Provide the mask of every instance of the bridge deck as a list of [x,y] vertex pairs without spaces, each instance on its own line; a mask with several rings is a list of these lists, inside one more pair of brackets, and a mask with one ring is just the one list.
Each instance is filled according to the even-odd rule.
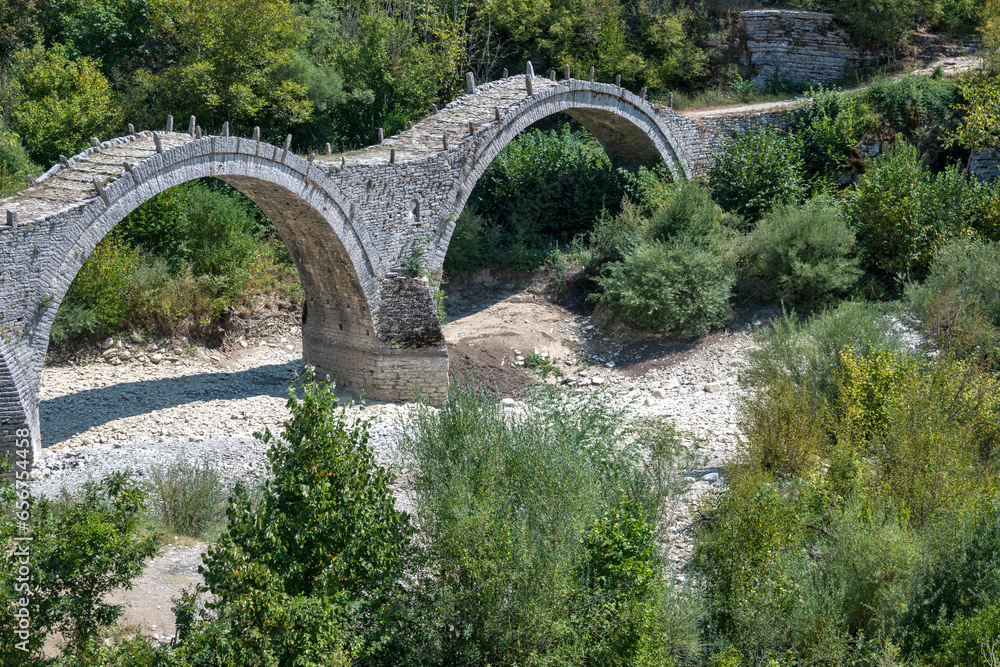
[[[528,97],[524,74],[476,86],[476,93],[463,95],[402,133],[386,138],[383,143],[358,150],[327,156],[318,156],[315,161],[331,163],[338,168],[343,157],[347,166],[363,164],[384,164],[388,162],[391,150],[396,149],[395,162],[404,162],[427,157],[444,151],[443,135],[447,135],[450,149],[461,145],[473,139],[469,129],[470,122],[478,134],[495,122],[496,110],[499,109],[501,116],[511,107]],[[566,84],[537,76],[532,78],[533,92],[538,92],[550,87]]]

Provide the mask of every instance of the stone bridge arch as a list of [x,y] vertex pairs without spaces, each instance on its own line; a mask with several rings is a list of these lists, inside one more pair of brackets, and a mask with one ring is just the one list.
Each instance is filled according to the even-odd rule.
[[[192,116],[188,133],[173,133],[171,117],[164,133],[142,132],[100,143],[72,158],[64,158],[25,191],[0,202],[8,221],[0,220],[0,454],[16,450],[22,441],[18,431],[30,430],[31,459],[40,447],[37,398],[42,365],[54,316],[71,282],[96,243],[137,206],[164,190],[195,178],[218,177],[252,198],[270,218],[290,250],[305,290],[308,316],[303,325],[303,359],[344,386],[376,399],[405,400],[417,389],[426,397],[443,397],[448,385],[448,359],[428,277],[440,270],[458,217],[480,176],[508,142],[535,121],[565,111],[588,128],[616,160],[647,166],[661,159],[682,179],[704,171],[724,139],[757,123],[746,114],[684,115],[651,103],[617,85],[536,77],[530,73],[479,85],[468,79],[469,92],[405,131],[364,150],[302,158],[289,150],[291,136],[282,148],[248,138],[230,137],[225,125],[221,136],[203,136]],[[763,114],[768,124],[782,124],[784,111]]]
[[[690,138],[678,130],[691,131],[688,126],[670,122],[672,118],[641,97],[617,85],[594,83],[574,79],[557,81],[532,77],[532,93],[508,109],[478,138],[462,161],[460,177],[456,181],[450,198],[453,202],[435,240],[434,267],[441,268],[456,221],[481,176],[506,145],[532,124],[557,113],[565,113],[579,122],[594,135],[614,162],[649,167],[662,160],[678,178],[687,178],[695,172],[695,162],[687,144]],[[525,76],[510,77],[504,84],[526,87]],[[489,89],[489,85],[481,87],[484,92]]]
[[[393,310],[393,300],[407,300],[407,290],[384,290],[385,259],[365,228],[352,220],[355,207],[346,203],[327,171],[285,149],[251,139],[224,137],[195,138],[177,133],[141,133],[98,145],[55,166],[21,197],[5,200],[8,224],[0,229],[0,453],[17,447],[19,429],[31,432],[32,459],[40,447],[38,404],[41,372],[55,315],[77,273],[99,242],[134,209],[160,193],[188,181],[208,177],[220,178],[245,194],[265,212],[290,251],[306,296],[307,312],[302,331],[304,360],[345,388],[376,399],[399,400],[411,396],[414,384],[430,395],[440,394],[447,382],[447,357],[443,350],[425,345],[407,349],[408,336],[425,344],[428,337],[417,321],[401,328],[379,319],[380,309]],[[434,342],[441,332],[435,318],[429,338]]]

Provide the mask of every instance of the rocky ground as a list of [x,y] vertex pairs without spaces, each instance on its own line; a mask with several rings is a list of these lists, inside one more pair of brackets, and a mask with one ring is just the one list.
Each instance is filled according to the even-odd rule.
[[[288,384],[302,368],[301,343],[296,313],[272,312],[256,328],[260,336],[232,340],[222,349],[206,349],[184,342],[127,340],[106,342],[105,346],[50,362],[43,371],[40,408],[43,449],[32,491],[51,496],[77,488],[89,477],[98,478],[113,470],[132,469],[141,479],[180,456],[215,466],[227,482],[260,480],[265,473],[265,447],[251,435],[266,428],[278,432],[285,417]],[[445,328],[454,372],[494,381],[512,410],[525,398],[524,382],[540,374],[524,362],[540,358],[560,373],[549,372],[546,381],[574,394],[598,393],[626,419],[664,417],[681,429],[697,463],[683,473],[687,484],[667,520],[670,557],[679,580],[692,549],[690,526],[692,509],[701,495],[724,486],[721,466],[734,454],[737,436],[735,403],[738,393],[736,377],[742,354],[753,343],[746,328],[717,332],[696,342],[678,342],[603,326],[582,312],[561,304],[551,294],[551,284],[484,273],[448,286],[449,322]],[[174,635],[170,598],[195,583],[203,544],[168,535],[162,554],[151,561],[131,591],[116,592],[115,599],[126,603],[125,623],[164,641]],[[363,414],[374,419],[371,442],[381,463],[398,465],[397,503],[406,510],[412,506],[406,470],[396,458],[396,446],[413,405],[366,403]]]

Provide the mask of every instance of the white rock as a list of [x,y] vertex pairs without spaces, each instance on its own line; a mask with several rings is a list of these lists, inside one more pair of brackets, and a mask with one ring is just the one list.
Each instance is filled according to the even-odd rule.
[[652,391],[651,394],[653,398],[660,399],[665,398],[667,392],[663,389],[657,388]]
[[502,405],[506,407],[512,407],[516,405],[516,401],[514,399],[510,398],[503,398],[501,402]]

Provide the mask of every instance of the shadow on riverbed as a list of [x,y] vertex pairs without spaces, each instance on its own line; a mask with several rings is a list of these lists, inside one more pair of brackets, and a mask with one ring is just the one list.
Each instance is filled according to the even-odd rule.
[[[41,434],[44,448],[63,441],[89,429],[115,420],[150,413],[154,411],[200,402],[221,401],[261,396],[285,398],[294,375],[302,369],[301,359],[285,363],[260,366],[242,371],[220,372],[120,383],[89,389],[42,401],[39,406]],[[199,409],[197,405],[191,405],[192,412]]]

